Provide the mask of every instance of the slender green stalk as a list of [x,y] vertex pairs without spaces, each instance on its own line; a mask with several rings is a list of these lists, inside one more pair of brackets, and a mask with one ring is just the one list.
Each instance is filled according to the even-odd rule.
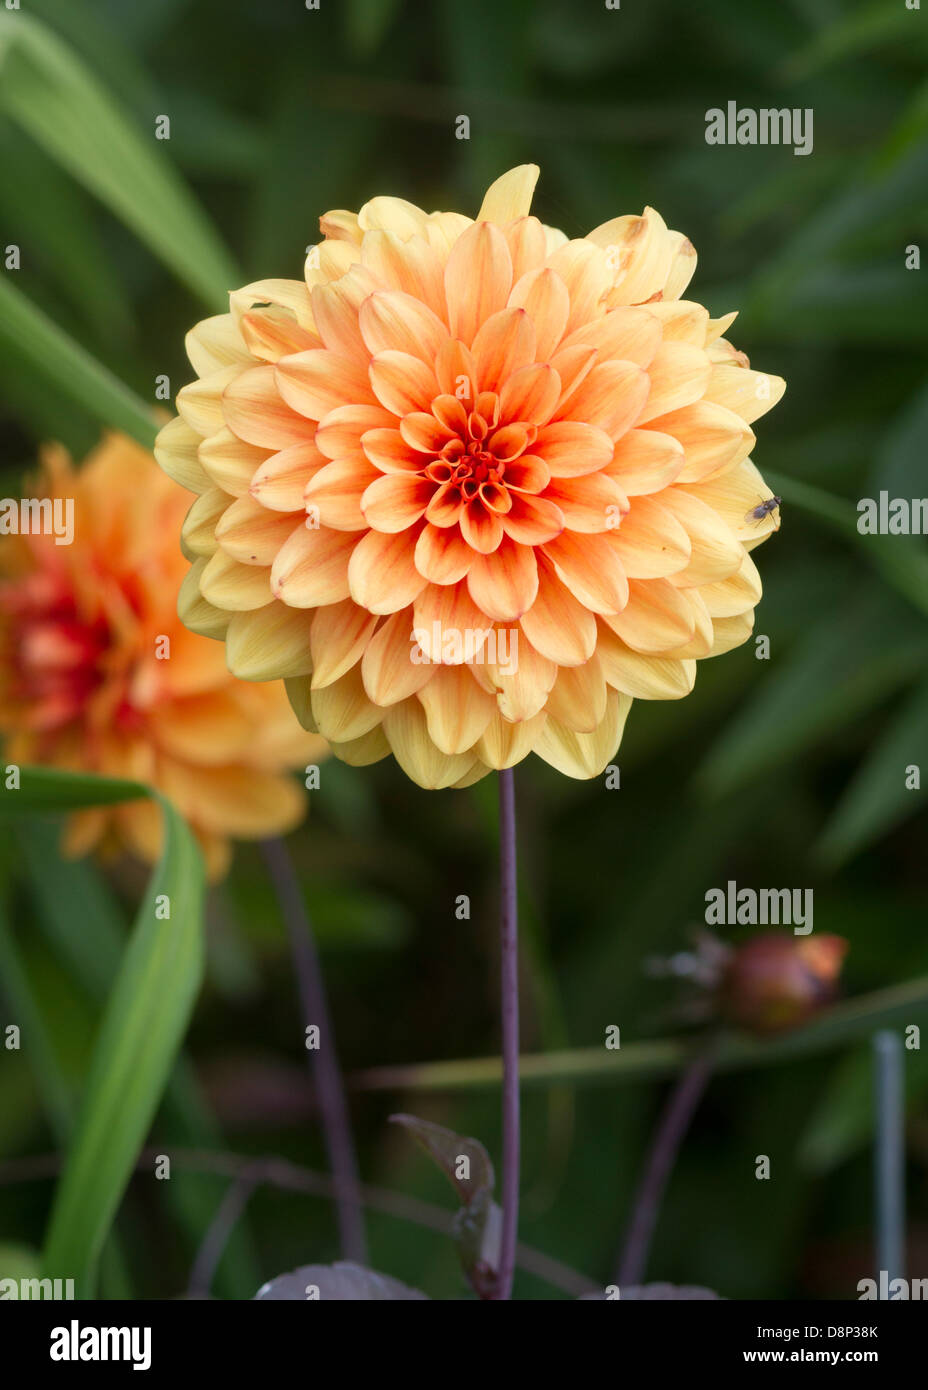
[[884,1271],[888,1282],[905,1276],[905,1118],[904,1059],[901,1039],[897,1032],[882,1029],[873,1037],[875,1122],[875,1190],[877,1282]]
[[503,1139],[502,1228],[500,1258],[494,1298],[500,1301],[511,1298],[516,1258],[519,1201],[520,1156],[518,925],[517,902],[516,823],[514,779],[512,768],[500,771],[500,860],[501,906],[500,938],[503,1089]]

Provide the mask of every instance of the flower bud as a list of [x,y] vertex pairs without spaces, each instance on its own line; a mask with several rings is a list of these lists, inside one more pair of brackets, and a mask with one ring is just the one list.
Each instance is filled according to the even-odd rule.
[[775,933],[766,933],[734,948],[720,983],[718,997],[720,1013],[728,1022],[753,1033],[770,1034],[786,1031],[804,1024],[835,997],[838,977],[847,949],[847,942],[838,936],[828,935],[800,939]]

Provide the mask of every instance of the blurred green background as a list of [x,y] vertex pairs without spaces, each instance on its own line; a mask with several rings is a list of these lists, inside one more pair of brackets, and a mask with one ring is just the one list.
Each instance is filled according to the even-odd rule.
[[[92,359],[152,404],[156,375],[187,381],[182,334],[238,283],[299,274],[321,212],[384,193],[474,214],[486,185],[509,165],[532,160],[543,168],[534,211],[572,236],[649,203],[696,244],[700,263],[688,293],[716,314],[741,308],[731,337],[757,367],[786,377],[787,397],[759,426],[755,461],[784,500],[782,530],[757,555],[766,588],[755,631],[770,636],[770,661],[755,661],[752,645],[700,667],[695,692],[681,703],[634,704],[620,752],[621,790],[568,781],[533,759],[518,769],[523,910],[525,1050],[596,1047],[615,1023],[625,1045],[679,1032],[669,984],[646,976],[645,959],[685,948],[709,887],[726,883],[814,888],[816,932],[837,932],[851,943],[843,983],[853,996],[925,974],[925,793],[904,789],[904,766],[928,767],[928,563],[924,538],[863,538],[855,530],[857,498],[925,494],[928,381],[925,270],[906,269],[906,248],[928,242],[928,14],[892,0],[860,5],[821,0],[583,3],[560,0],[323,0],[319,12],[290,0],[29,0],[27,40],[7,13],[0,29],[0,242],[22,247],[22,269],[0,281],[3,494],[13,496],[42,439],[60,438],[80,457],[108,422],[126,425]],[[425,794],[390,762],[360,771],[328,763],[293,851],[318,933],[345,1070],[497,1053],[495,785]],[[868,1045],[852,1045],[714,1079],[672,1179],[649,1265],[649,1277],[709,1285],[729,1297],[850,1297],[873,1266]],[[231,877],[210,903],[207,979],[186,1047],[202,1100],[161,1111],[154,1138],[323,1166],[286,938],[258,853],[240,847]],[[55,1109],[80,1091],[104,985],[91,961],[130,921],[143,880],[59,861],[53,826],[31,821],[5,844],[7,906],[52,1057],[0,1051],[0,1166],[56,1147]],[[608,1280],[666,1081],[628,1071],[617,1079],[525,1087],[522,1238],[600,1282]],[[129,1189],[104,1268],[104,1292],[163,1297],[181,1292],[224,1179],[179,1178],[179,1202],[138,1178]],[[364,1178],[452,1208],[444,1180],[386,1116],[408,1110],[481,1138],[499,1163],[499,1092],[489,1087],[351,1093]],[[252,1199],[215,1291],[248,1298],[262,1280],[297,1264],[338,1258],[333,1212],[326,1200],[263,1188]],[[464,1290],[451,1241],[390,1216],[370,1214],[371,1264],[443,1298]],[[705,112],[732,99],[741,105],[814,108],[814,152],[704,144]],[[909,1275],[928,1276],[928,1048],[909,1054]],[[39,1247],[51,1197],[50,1181],[0,1182],[0,1242]],[[39,308],[89,355],[77,364],[56,354],[25,302]],[[519,1274],[517,1296],[559,1296],[535,1277]],[[771,1155],[772,1181],[754,1180],[755,1154]],[[471,921],[455,920],[455,897],[472,895]],[[926,993],[903,1022],[928,1024]],[[154,141],[157,116],[170,116],[171,140]],[[470,140],[454,138],[458,115],[470,116]]]

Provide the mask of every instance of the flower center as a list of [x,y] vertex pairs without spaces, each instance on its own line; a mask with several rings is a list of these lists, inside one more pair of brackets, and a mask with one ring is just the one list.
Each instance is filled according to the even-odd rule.
[[103,619],[89,624],[81,619],[71,596],[60,592],[47,576],[35,575],[18,585],[10,585],[0,600],[5,619],[4,645],[9,645],[13,659],[8,668],[15,673],[7,689],[7,698],[25,708],[30,726],[38,731],[58,728],[79,716],[104,677],[100,665],[111,639]]

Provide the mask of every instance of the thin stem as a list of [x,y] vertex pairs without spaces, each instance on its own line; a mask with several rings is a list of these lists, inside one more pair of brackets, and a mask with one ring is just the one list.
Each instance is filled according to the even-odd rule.
[[[270,1156],[262,1158],[240,1156],[219,1151],[170,1148],[171,1160],[179,1171],[202,1172],[233,1179],[234,1199],[225,1197],[211,1226],[210,1244],[211,1258],[215,1256],[222,1235],[229,1232],[229,1213],[249,1199],[257,1183],[280,1190],[329,1199],[335,1195],[334,1180],[327,1174],[319,1173]],[[389,1189],[361,1184],[357,1196],[369,1209],[447,1236],[456,1234],[456,1217],[445,1209]],[[517,1248],[518,1267],[574,1298],[602,1290],[590,1279],[536,1248],[520,1243]],[[49,1179],[60,1174],[63,1164],[62,1155],[51,1153],[0,1162],[0,1187]],[[149,1176],[155,1162],[165,1153],[163,1144],[143,1151],[136,1165],[136,1172]]]
[[366,1264],[367,1250],[362,1209],[358,1198],[359,1174],[347,1107],[316,946],[301,890],[287,847],[280,838],[263,841],[261,847],[288,931],[305,1022],[319,1026],[320,1047],[310,1052],[310,1062],[316,1086],[326,1146],[335,1186],[336,1206],[342,1251],[344,1258]]
[[677,1081],[663,1111],[634,1202],[632,1216],[620,1262],[617,1278],[620,1289],[640,1283],[645,1272],[649,1250],[665,1188],[681,1145],[712,1072],[715,1055],[707,1049],[696,1058]]
[[905,1102],[902,1043],[899,1034],[890,1030],[880,1030],[873,1037],[875,1105],[875,1185],[877,1280],[882,1290],[881,1274],[885,1270],[888,1282],[905,1276]]
[[520,1162],[519,1018],[516,822],[514,778],[512,769],[504,769],[499,776],[501,913],[500,928],[502,1056],[503,1070],[502,1094],[503,1128],[502,1230],[498,1275],[493,1298],[501,1301],[511,1298],[516,1259],[518,1222]]
[[252,1194],[262,1181],[265,1163],[259,1159],[252,1167],[241,1170],[230,1184],[198,1250],[188,1282],[187,1296],[191,1298],[208,1298],[215,1273],[227,1244],[245,1209]]

